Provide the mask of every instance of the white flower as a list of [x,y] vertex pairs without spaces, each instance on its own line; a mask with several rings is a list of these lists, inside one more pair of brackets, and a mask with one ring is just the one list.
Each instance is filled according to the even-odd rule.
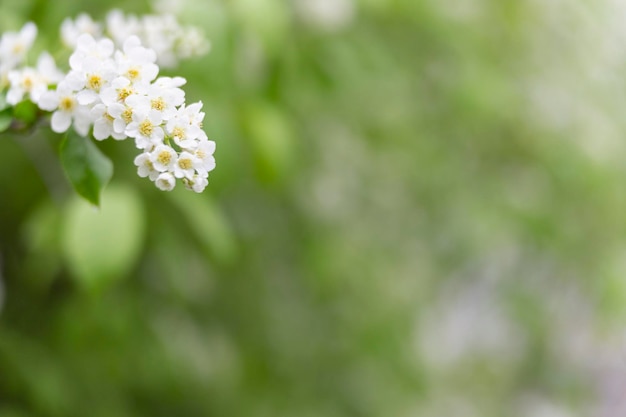
[[8,78],[8,74],[11,70],[14,67],[8,63],[0,61],[0,90],[4,89],[8,84],[9,83]]
[[195,173],[196,167],[201,166],[202,162],[198,157],[188,152],[184,151],[178,156],[178,158],[176,162],[173,167],[173,173],[176,178],[184,178],[192,179]]
[[131,36],[124,42],[123,51],[116,51],[115,58],[119,75],[125,77],[134,83],[139,82],[151,82],[157,77],[159,69],[155,62],[157,57],[155,52],[151,49],[141,46],[141,40],[136,36]]
[[80,104],[87,105],[100,100],[100,91],[105,89],[116,76],[116,69],[113,59],[105,59],[101,60],[95,59],[87,59],[82,62],[82,70],[73,70],[68,73],[65,82],[73,89],[77,91],[77,99]]
[[25,93],[32,102],[37,103],[41,95],[47,91],[49,85],[58,83],[63,78],[63,74],[57,69],[54,61],[51,55],[44,51],[39,56],[36,69],[29,67],[24,67],[18,70],[11,71],[6,75],[10,85],[10,88],[7,94],[7,103],[14,105],[23,100]]
[[183,149],[192,150],[197,147],[198,142],[196,140],[199,136],[201,131],[199,127],[186,123],[182,120],[178,119],[173,119],[167,123],[167,131],[174,141],[174,143]]
[[200,55],[208,52],[210,44],[203,35],[201,31],[196,28],[183,28],[172,14],[148,15],[139,18],[131,14],[125,16],[120,10],[114,10],[107,15],[107,32],[117,45],[121,45],[132,35],[138,36],[146,47],[155,51],[157,59],[156,63],[160,66],[169,67],[175,66],[180,58],[185,58],[195,55]]
[[86,33],[78,36],[76,48],[69,60],[70,66],[73,70],[80,71],[92,69],[98,65],[98,63],[112,57],[114,50],[114,44],[110,39],[104,38],[96,41],[90,34]]
[[150,154],[150,159],[153,165],[156,170],[161,172],[168,171],[172,171],[177,162],[178,157],[176,151],[172,148],[166,145],[158,145]]
[[125,132],[128,125],[132,122],[133,110],[131,107],[117,103],[112,103],[107,106],[107,110],[108,114],[114,118],[113,123],[113,128],[116,133],[126,136]]
[[64,77],[64,73],[60,71],[57,67],[53,57],[47,52],[43,51],[40,55],[37,62],[37,70],[40,76],[47,85],[58,84]]
[[144,96],[140,98],[130,97],[126,100],[129,105],[136,106],[131,104],[131,100],[144,103],[150,108],[159,112],[164,120],[170,120],[177,112],[176,108],[184,103],[185,92],[179,88],[162,88],[153,84],[137,88],[138,92]]
[[107,34],[113,39],[117,45],[123,45],[124,41],[133,35],[137,35],[141,32],[142,28],[141,22],[135,16],[131,15],[125,16],[123,12],[117,8],[107,13],[106,20]]
[[75,20],[67,18],[62,22],[61,29],[61,37],[64,44],[69,47],[75,48],[77,44],[77,38],[82,34],[89,34],[95,38],[101,37],[102,33],[102,28],[100,24],[94,22],[90,16],[85,13],[80,13]]
[[198,124],[194,124],[190,115],[185,112],[184,104],[168,122],[166,126],[168,134],[172,137],[175,143],[182,148],[185,149],[191,150],[196,148],[198,143],[197,139],[203,137],[204,133]]
[[26,93],[29,99],[36,104],[39,100],[42,94],[47,91],[49,85],[58,83],[63,77],[63,74],[57,69],[54,61],[50,54],[46,52],[42,52],[38,59],[37,68],[25,67],[19,70],[10,71],[7,78],[10,84],[10,88],[7,94],[7,102],[13,105],[18,104],[23,98]]
[[201,129],[203,120],[206,114],[200,110],[204,104],[200,101],[187,106],[181,106],[180,112],[186,117],[190,124],[198,125]]
[[168,172],[164,172],[159,175],[155,181],[155,185],[161,190],[166,191],[171,191],[175,186],[175,180],[174,176],[170,173]]
[[122,140],[128,137],[122,132],[115,131],[114,124],[115,118],[109,113],[109,109],[106,105],[99,103],[94,106],[91,110],[91,118],[94,120],[93,125],[93,135],[96,140],[103,140],[112,137],[117,140]]
[[142,21],[142,30],[141,37],[145,40],[145,44],[156,51],[158,58],[159,65],[170,68],[176,66],[178,62],[178,58],[175,50],[176,42],[182,31],[181,27],[174,16],[170,15],[144,15]]
[[191,58],[191,57],[204,55],[210,51],[211,45],[199,28],[194,27],[190,27],[183,30],[177,42],[178,47],[177,50],[180,58]]
[[126,105],[132,108],[134,112],[142,113],[146,113],[152,110],[150,98],[146,96],[139,93],[135,93],[127,97],[124,102]]
[[19,32],[5,32],[0,40],[0,62],[8,65],[8,68],[12,68],[23,61],[26,55],[32,46],[37,34],[37,28],[35,24],[31,22],[27,22]]
[[76,99],[75,94],[67,85],[60,83],[57,87],[56,91],[47,91],[41,97],[38,104],[41,109],[48,111],[54,111],[51,120],[51,129],[57,133],[61,133],[66,132],[74,120],[74,128],[81,136],[87,136],[91,122],[88,108],[79,104]]
[[187,184],[187,188],[191,188],[194,192],[199,193],[200,193],[205,189],[208,184],[208,180],[205,176],[195,175]]
[[108,105],[115,103],[125,103],[126,98],[136,93],[136,89],[126,77],[117,77],[111,81],[110,85],[108,85],[101,89],[100,96],[101,101]]
[[177,88],[182,86],[186,84],[187,80],[184,78],[179,76],[173,77],[169,77],[163,76],[156,79],[153,84],[158,87],[166,89],[169,88]]
[[[107,107],[109,114],[114,118],[113,127],[115,132],[127,135],[126,131],[128,127],[133,121],[133,117],[137,109],[131,106],[126,103],[127,98],[136,95],[136,91],[127,78],[123,77],[118,77],[112,81],[111,85],[102,90],[100,94],[100,98]],[[143,113],[146,113],[150,106],[144,106]]]
[[216,165],[215,160],[213,155],[215,151],[216,146],[214,141],[204,140],[199,143],[197,149],[194,154],[200,159],[201,163],[196,169],[201,174],[207,173],[213,170]]
[[150,180],[155,181],[160,174],[160,172],[155,170],[154,166],[151,161],[149,153],[145,152],[136,157],[134,160],[134,164],[138,167],[137,173],[141,178],[149,177]]
[[125,133],[128,136],[134,138],[137,148],[148,150],[162,142],[164,136],[164,132],[161,126],[162,118],[158,112],[151,110],[147,112],[142,112],[138,110],[133,110],[132,118],[132,122],[128,124]]
[[11,86],[7,94],[7,103],[14,105],[21,101],[26,93],[32,102],[37,103],[42,94],[47,91],[49,85],[58,83],[64,76],[56,67],[56,65],[51,55],[44,51],[40,55],[38,59],[37,68],[25,67],[20,70],[11,71],[7,76]]
[[14,105],[21,101],[26,93],[30,96],[32,101],[36,103],[43,92],[47,91],[47,84],[40,79],[39,75],[35,69],[27,67],[20,70],[14,70],[9,72],[8,77],[10,88],[7,93],[6,98],[7,103]]

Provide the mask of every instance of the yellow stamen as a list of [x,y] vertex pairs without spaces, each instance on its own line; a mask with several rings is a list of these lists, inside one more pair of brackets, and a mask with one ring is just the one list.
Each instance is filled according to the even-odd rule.
[[166,166],[171,162],[172,157],[170,152],[166,151],[161,151],[163,152],[160,152],[157,158],[158,162]]
[[61,110],[66,111],[70,111],[74,108],[75,104],[73,98],[69,97],[63,97],[60,102],[59,107]]
[[102,79],[99,75],[95,74],[92,74],[88,79],[87,83],[87,87],[92,90],[97,91],[99,91],[102,85]]
[[179,127],[175,127],[172,132],[172,136],[177,138],[180,140],[182,140],[186,138],[185,130]]
[[133,81],[139,77],[140,73],[140,72],[136,67],[132,67],[134,68],[130,68],[127,72],[127,75],[130,80]]
[[129,124],[132,120],[132,116],[133,112],[131,107],[127,108],[122,112],[121,116],[125,123]]
[[140,134],[147,137],[151,136],[154,128],[154,126],[149,120],[145,120],[140,124],[139,129]]
[[121,101],[122,101],[133,93],[133,92],[131,89],[127,88],[122,88],[116,91],[118,91],[118,100]]
[[157,111],[162,111],[166,108],[166,104],[162,97],[159,97],[159,98],[151,100],[151,105],[152,109],[159,110]]
[[191,159],[187,158],[182,158],[184,159],[179,159],[178,164],[180,168],[186,170],[192,168],[192,163]]

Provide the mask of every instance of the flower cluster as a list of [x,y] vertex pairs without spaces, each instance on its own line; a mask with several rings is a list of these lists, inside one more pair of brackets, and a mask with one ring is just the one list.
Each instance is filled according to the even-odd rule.
[[210,48],[210,44],[198,28],[181,26],[173,15],[144,15],[140,17],[130,14],[125,15],[121,10],[113,10],[107,14],[105,26],[96,22],[87,14],[81,14],[74,20],[67,18],[61,25],[61,36],[64,43],[71,48],[75,48],[78,37],[82,34],[90,34],[96,39],[100,39],[105,35],[114,41],[117,47],[122,47],[127,38],[135,35],[142,40],[143,45],[156,52],[158,65],[169,68],[177,66],[178,60],[206,54]]
[[28,23],[18,32],[5,32],[0,39],[0,95],[4,95],[8,104],[14,106],[27,99],[43,110],[51,112],[51,129],[58,133],[66,132],[71,126],[80,135],[87,136],[91,133],[96,140],[111,138],[116,140],[133,139],[140,153],[134,160],[140,177],[148,177],[161,190],[172,190],[179,179],[188,189],[201,193],[208,183],[208,173],[215,168],[214,152],[215,145],[202,129],[204,115],[201,102],[185,104],[185,93],[181,88],[186,82],[185,78],[159,76],[159,65],[175,64],[178,59],[205,52],[209,43],[194,29],[181,28],[175,19],[163,16],[147,16],[140,19],[134,16],[125,16],[119,11],[112,11],[107,18],[106,31],[112,38],[103,36],[103,27],[84,13],[75,20],[67,19],[62,24],[61,32],[64,42],[74,48],[69,60],[70,71],[66,73],[59,71],[50,53],[42,52],[35,67],[25,66],[26,56],[35,41],[37,29],[33,23]]
[[215,145],[201,128],[204,115],[201,102],[185,105],[185,92],[180,88],[187,81],[180,77],[158,77],[159,69],[156,63],[157,55],[152,49],[145,48],[138,37],[132,35],[126,39],[121,50],[116,48],[113,41],[107,38],[95,39],[89,34],[82,34],[77,38],[76,47],[69,60],[71,69],[58,84],[56,89],[44,92],[37,103],[41,109],[53,112],[51,122],[52,131],[63,133],[72,125],[79,134],[86,136],[93,127],[93,137],[100,141],[111,137],[119,141],[131,137],[142,152],[135,160],[139,175],[154,181],[157,187],[163,190],[173,190],[177,177],[190,189],[200,193],[206,186],[208,174],[215,166],[213,155]]
[[45,51],[40,54],[36,67],[21,66],[33,44],[37,34],[37,27],[32,23],[28,23],[18,32],[5,32],[0,39],[0,90],[10,86],[6,96],[6,101],[13,106],[23,100],[25,96],[33,102],[37,103],[42,94],[47,91],[49,86],[57,83],[64,75],[57,69],[53,58]]
[[5,86],[7,82],[8,73],[15,68],[22,64],[28,52],[33,44],[37,34],[37,27],[32,23],[28,23],[18,32],[5,32],[0,39],[0,86]]

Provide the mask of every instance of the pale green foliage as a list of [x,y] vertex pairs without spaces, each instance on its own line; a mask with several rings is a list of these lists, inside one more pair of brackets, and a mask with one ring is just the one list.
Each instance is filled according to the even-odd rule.
[[97,208],[81,200],[75,199],[71,200],[65,209],[63,226],[64,232],[61,238],[61,246],[68,266],[81,285],[89,289],[98,290],[110,284],[110,281],[129,275],[132,271],[145,239],[146,213],[140,198],[129,187],[113,186],[106,189],[101,207]]

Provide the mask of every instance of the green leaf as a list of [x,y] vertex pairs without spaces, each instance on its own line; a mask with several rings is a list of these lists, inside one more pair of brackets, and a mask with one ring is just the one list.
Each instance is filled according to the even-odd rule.
[[145,235],[146,216],[141,200],[131,188],[113,184],[105,190],[101,208],[97,209],[78,198],[71,200],[67,208],[62,226],[61,239],[62,252],[73,276],[82,287],[91,291],[101,290],[114,281],[130,274],[141,253]]
[[38,114],[38,109],[37,105],[31,102],[26,100],[17,104],[13,109],[13,117],[23,122],[27,125],[31,125],[37,120]]
[[111,162],[97,147],[90,139],[82,137],[73,131],[68,131],[61,144],[60,151],[61,161],[65,172],[77,193],[94,205],[99,206],[100,200],[100,195],[102,190],[112,177],[113,171],[113,166]]
[[13,120],[13,117],[10,109],[7,109],[3,111],[0,111],[0,133],[4,132],[5,131],[10,127]]

